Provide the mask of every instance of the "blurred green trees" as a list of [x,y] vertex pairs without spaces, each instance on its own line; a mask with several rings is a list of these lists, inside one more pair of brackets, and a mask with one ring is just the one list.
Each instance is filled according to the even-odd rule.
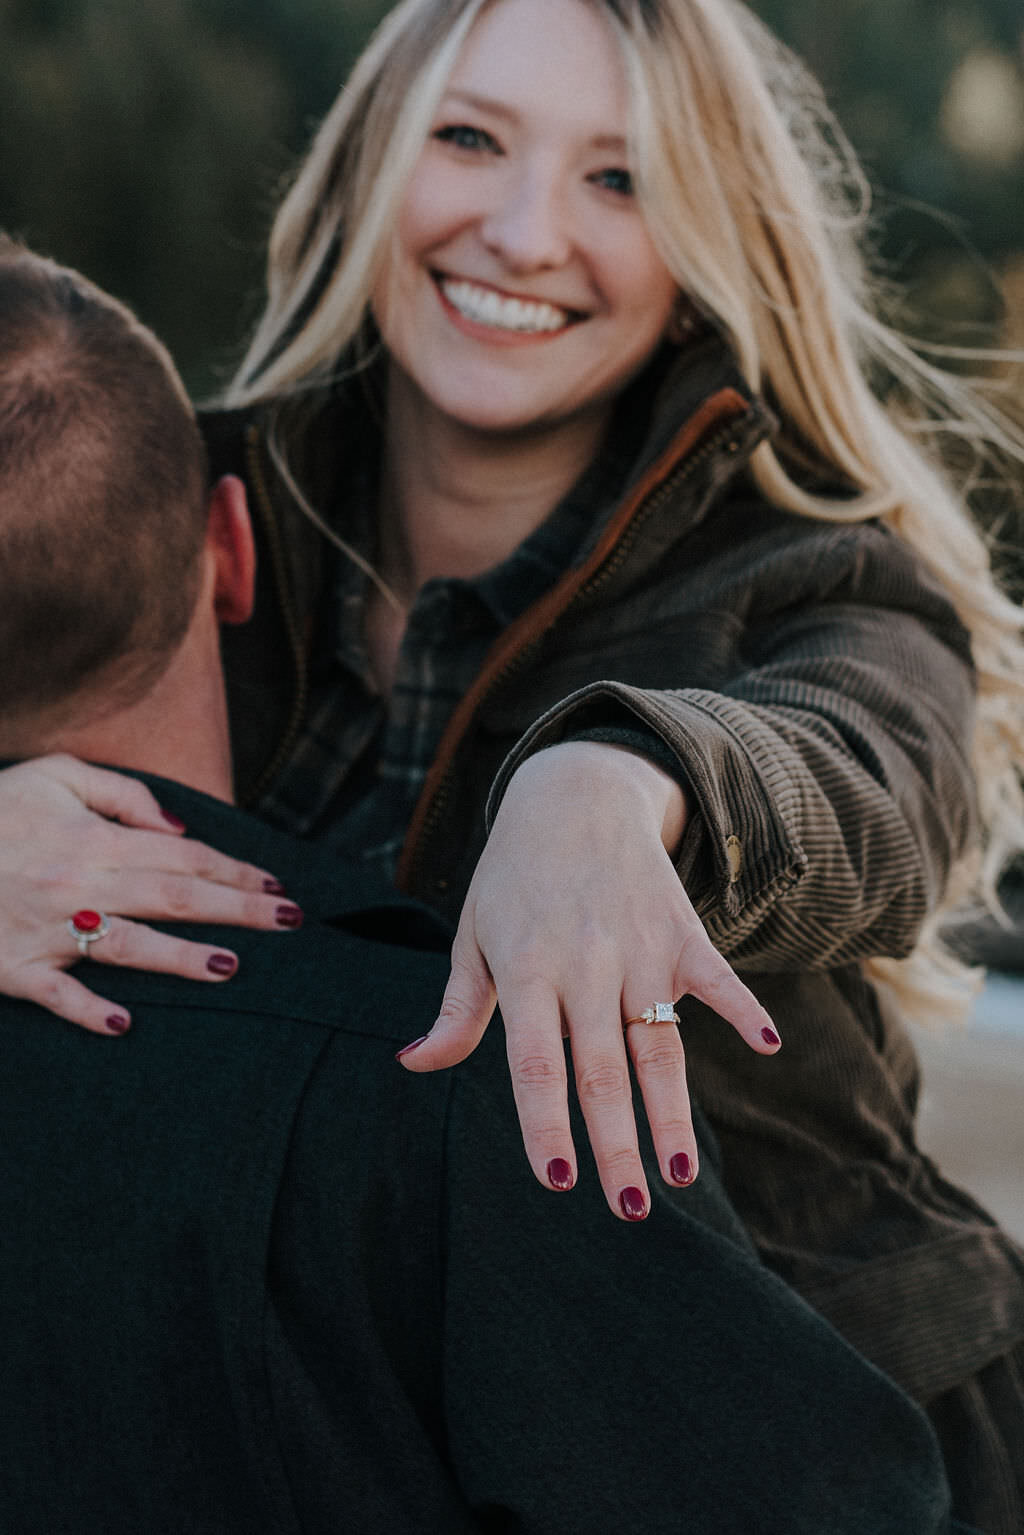
[[0,227],[87,274],[133,304],[170,345],[193,389],[204,393],[229,371],[242,330],[258,308],[265,236],[280,183],[335,93],[382,5],[315,0],[159,0],[151,6],[132,0],[0,0]]
[[[387,6],[384,0],[160,0],[0,0],[0,225],[76,267],[130,301],[170,344],[195,392],[208,392],[226,375],[260,303],[263,242],[280,186],[332,99],[356,51]],[[1024,13],[1018,0],[775,0],[755,0],[754,8],[806,57],[821,78],[880,190],[880,249],[894,276],[910,285],[909,322],[928,332],[975,338],[1000,321],[1000,301],[989,268],[1005,277],[1020,306],[1020,341],[1024,344]]]
[[1024,259],[1024,8],[1019,0],[844,0],[824,6],[805,0],[755,0],[755,10],[797,50],[817,75],[876,186],[881,251],[896,275],[911,284],[912,311],[918,309],[921,329],[934,333],[951,320],[967,341],[988,339],[985,325],[1000,320],[1000,299],[993,277],[1008,273],[1014,286],[1016,265]]

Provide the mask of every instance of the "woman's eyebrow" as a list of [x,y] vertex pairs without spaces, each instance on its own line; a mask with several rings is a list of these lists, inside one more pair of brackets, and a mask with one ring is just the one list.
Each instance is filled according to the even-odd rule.
[[453,89],[446,92],[442,105],[460,104],[511,122],[518,122],[519,114],[511,108],[494,99],[468,91]]
[[591,139],[590,143],[593,148],[622,157],[626,156],[628,148],[627,141],[622,135],[614,134],[599,134]]
[[[462,105],[511,123],[519,123],[520,115],[516,110],[496,99],[467,90],[451,89],[445,95],[441,106]],[[625,155],[627,150],[626,139],[620,134],[596,133],[588,142],[590,146],[603,152]]]

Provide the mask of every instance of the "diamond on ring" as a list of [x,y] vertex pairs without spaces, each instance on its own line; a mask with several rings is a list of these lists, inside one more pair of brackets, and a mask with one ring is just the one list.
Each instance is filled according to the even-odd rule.
[[108,935],[110,931],[110,921],[106,914],[90,909],[81,909],[73,914],[67,923],[68,929],[76,941],[79,955],[85,958],[88,954],[89,946]]
[[658,1002],[653,1004],[644,1010],[641,1014],[626,1020],[626,1024],[645,1022],[649,1024],[664,1024],[679,1023],[680,1019],[673,1003]]

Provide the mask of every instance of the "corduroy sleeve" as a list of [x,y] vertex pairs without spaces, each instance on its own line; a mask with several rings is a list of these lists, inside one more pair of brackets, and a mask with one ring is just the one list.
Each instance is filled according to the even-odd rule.
[[967,636],[942,591],[905,545],[876,524],[837,526],[809,523],[794,536],[791,526],[725,557],[708,574],[710,597],[741,631],[736,666],[717,688],[649,689],[615,680],[596,681],[544,713],[504,762],[490,799],[491,817],[514,769],[532,752],[617,721],[654,731],[677,758],[679,775],[698,814],[684,843],[679,870],[715,944],[736,963],[761,970],[830,966],[874,954],[903,956],[912,950],[924,919],[941,898],[952,865],[974,835],[974,793],[969,754],[973,726],[974,680]]

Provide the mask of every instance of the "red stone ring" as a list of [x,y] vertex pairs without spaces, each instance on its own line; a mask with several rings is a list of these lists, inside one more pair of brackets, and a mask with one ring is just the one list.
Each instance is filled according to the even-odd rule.
[[81,909],[68,918],[67,926],[72,936],[76,939],[79,955],[85,958],[88,954],[89,946],[108,935],[110,931],[110,920],[105,914],[91,909]]

